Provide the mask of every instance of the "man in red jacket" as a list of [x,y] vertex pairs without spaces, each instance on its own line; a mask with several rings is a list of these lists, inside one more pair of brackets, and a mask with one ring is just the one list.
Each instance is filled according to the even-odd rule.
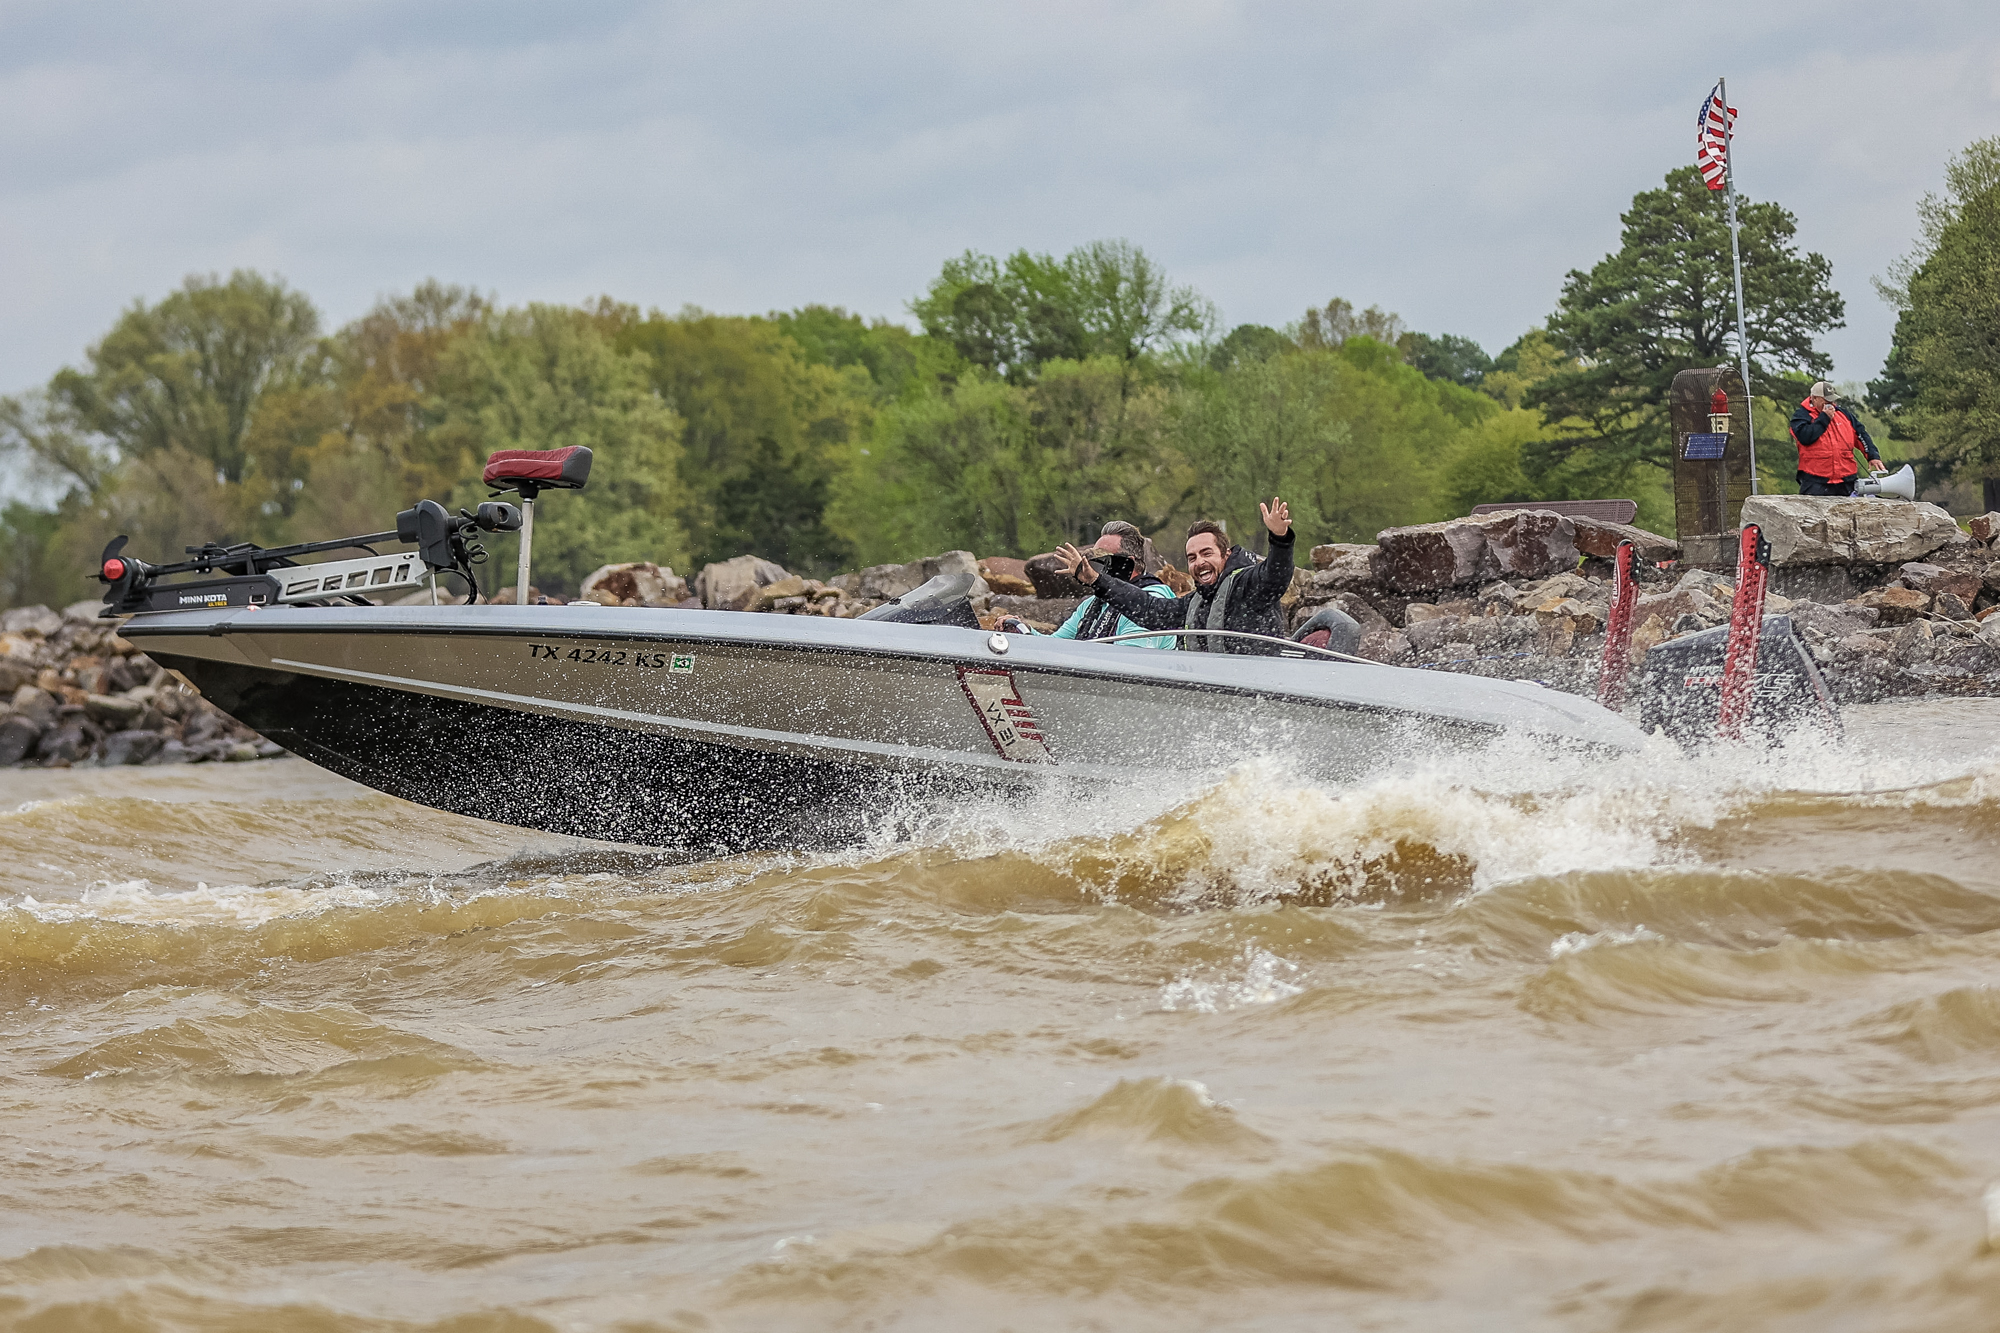
[[1801,496],[1852,496],[1857,469],[1853,456],[1856,450],[1864,451],[1873,473],[1883,471],[1880,455],[1862,423],[1840,405],[1833,385],[1818,381],[1790,418],[1790,431],[1798,447],[1797,480]]

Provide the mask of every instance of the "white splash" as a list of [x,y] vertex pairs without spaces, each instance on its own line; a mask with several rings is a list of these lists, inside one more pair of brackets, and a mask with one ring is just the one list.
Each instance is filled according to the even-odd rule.
[[241,885],[212,887],[203,882],[188,890],[157,889],[147,879],[92,884],[76,902],[42,902],[26,894],[11,905],[46,922],[97,920],[129,924],[204,925],[223,924],[250,927],[281,918],[312,916],[333,909],[370,907],[383,901],[383,895],[373,890],[350,886],[311,889]]
[[1249,945],[1237,957],[1244,967],[1240,976],[1221,980],[1207,980],[1183,975],[1162,987],[1160,1009],[1167,1012],[1215,1013],[1243,1007],[1273,1003],[1301,993],[1305,986],[1287,978],[1302,977],[1300,966],[1261,948]]
[[1604,946],[1617,946],[1652,941],[1663,941],[1666,937],[1649,929],[1642,924],[1629,931],[1608,930],[1591,933],[1570,932],[1561,936],[1550,945],[1549,953],[1552,961],[1592,948]]

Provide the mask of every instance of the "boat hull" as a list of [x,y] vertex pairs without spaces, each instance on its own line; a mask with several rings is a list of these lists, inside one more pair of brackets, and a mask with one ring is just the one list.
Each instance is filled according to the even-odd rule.
[[1631,748],[1639,734],[1596,706],[1532,686],[1353,664],[1185,653],[980,633],[956,628],[707,612],[565,607],[273,608],[135,616],[121,632],[225,711],[291,751],[358,782],[430,807],[551,832],[707,853],[852,844],[921,804],[983,790],[1022,791],[1050,781],[1194,780],[1257,754],[1282,756],[1311,778],[1346,782],[1407,756],[1413,747],[1477,747],[1512,729],[1561,743]]

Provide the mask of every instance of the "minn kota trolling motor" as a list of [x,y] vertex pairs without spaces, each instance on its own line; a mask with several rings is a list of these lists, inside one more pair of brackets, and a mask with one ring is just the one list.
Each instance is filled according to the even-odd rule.
[[[192,559],[159,567],[121,555],[129,539],[121,534],[106,546],[97,578],[107,584],[105,617],[152,611],[331,603],[369,604],[369,599],[416,589],[428,574],[435,602],[437,577],[450,574],[466,581],[469,601],[479,596],[475,567],[486,560],[485,550],[472,536],[477,532],[511,532],[522,528],[522,513],[511,503],[488,502],[454,516],[436,501],[424,500],[398,514],[395,530],[346,538],[265,549],[249,543],[185,548]],[[370,551],[366,557],[300,566],[297,557],[352,547]],[[416,552],[387,555],[374,554],[372,546],[391,541],[416,544]],[[157,581],[181,574],[214,575],[170,584]]]

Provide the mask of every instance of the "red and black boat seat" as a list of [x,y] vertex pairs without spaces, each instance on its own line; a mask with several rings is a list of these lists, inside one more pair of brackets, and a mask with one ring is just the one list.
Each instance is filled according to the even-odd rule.
[[489,455],[482,478],[488,486],[505,489],[529,490],[582,488],[586,483],[592,463],[592,450],[581,445],[549,450],[502,450]]

